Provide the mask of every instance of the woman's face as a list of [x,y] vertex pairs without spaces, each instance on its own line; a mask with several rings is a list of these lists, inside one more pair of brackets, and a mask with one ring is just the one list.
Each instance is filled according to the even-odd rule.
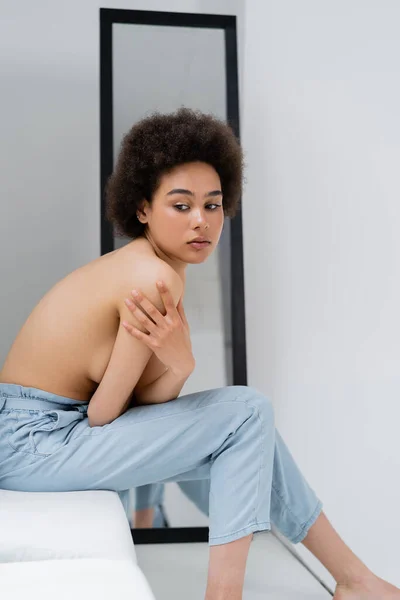
[[[147,224],[147,228],[144,234],[153,246],[171,260],[180,263],[200,263],[206,260],[213,251],[218,243],[224,223],[221,182],[217,173],[211,165],[201,162],[193,162],[177,166],[171,171],[163,175],[160,180],[160,184],[153,197],[152,203],[145,202],[143,209],[144,215],[140,215],[140,221]],[[210,242],[201,248],[194,247],[190,242],[195,238],[202,236]]]

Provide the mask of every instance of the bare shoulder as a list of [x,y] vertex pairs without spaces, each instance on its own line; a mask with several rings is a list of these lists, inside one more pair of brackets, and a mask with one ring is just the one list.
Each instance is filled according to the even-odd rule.
[[121,253],[116,262],[116,270],[113,275],[117,278],[115,289],[115,300],[117,307],[121,308],[124,304],[124,299],[130,296],[132,289],[137,289],[143,293],[160,311],[164,308],[163,302],[156,285],[156,281],[163,280],[171,294],[176,305],[183,294],[184,288],[184,283],[179,274],[167,263],[155,255],[146,252],[142,252],[138,245],[137,253],[133,251]]

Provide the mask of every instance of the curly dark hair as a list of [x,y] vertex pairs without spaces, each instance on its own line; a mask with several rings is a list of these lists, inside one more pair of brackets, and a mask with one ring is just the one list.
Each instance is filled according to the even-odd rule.
[[244,161],[241,147],[230,125],[208,114],[181,106],[175,113],[163,114],[156,112],[136,123],[123,138],[117,162],[114,169],[105,186],[106,218],[115,226],[116,234],[133,238],[139,237],[147,226],[138,220],[137,212],[145,198],[151,205],[153,195],[159,184],[162,175],[178,165],[198,161],[207,163],[213,167],[220,177],[223,195],[223,213],[230,218],[234,217],[238,208],[242,192]]

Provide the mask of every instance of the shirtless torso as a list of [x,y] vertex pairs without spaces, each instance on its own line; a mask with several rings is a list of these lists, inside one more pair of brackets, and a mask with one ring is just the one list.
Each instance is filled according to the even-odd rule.
[[[140,238],[119,249],[104,255],[73,271],[50,289],[35,307],[19,332],[10,350],[0,373],[0,383],[10,383],[41,389],[55,394],[87,402],[96,390],[107,367],[119,327],[117,304],[127,287],[122,284],[129,279],[133,289],[141,271],[149,268],[149,261],[160,261],[150,244],[145,238]],[[164,372],[165,368],[153,353],[137,385],[153,381]]]

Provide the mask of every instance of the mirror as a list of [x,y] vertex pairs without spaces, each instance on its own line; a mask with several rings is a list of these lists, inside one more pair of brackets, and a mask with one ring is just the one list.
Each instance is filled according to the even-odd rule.
[[[101,9],[101,200],[102,218],[101,225],[102,255],[130,242],[128,238],[118,237],[104,217],[104,185],[113,169],[124,134],[138,121],[156,110],[163,113],[173,112],[181,106],[197,109],[229,122],[238,137],[238,85],[236,49],[236,17],[226,16]],[[204,264],[187,266],[184,302],[185,311],[190,327],[193,351],[197,367],[184,386],[180,395],[212,388],[236,384],[246,385],[241,211],[232,219],[226,218],[218,247]],[[130,518],[137,506],[145,506],[148,501],[157,503],[152,530],[133,530],[134,541],[178,541],[182,539],[182,528],[189,528],[185,539],[200,541],[208,539],[208,481],[193,481],[145,486],[130,491]]]

